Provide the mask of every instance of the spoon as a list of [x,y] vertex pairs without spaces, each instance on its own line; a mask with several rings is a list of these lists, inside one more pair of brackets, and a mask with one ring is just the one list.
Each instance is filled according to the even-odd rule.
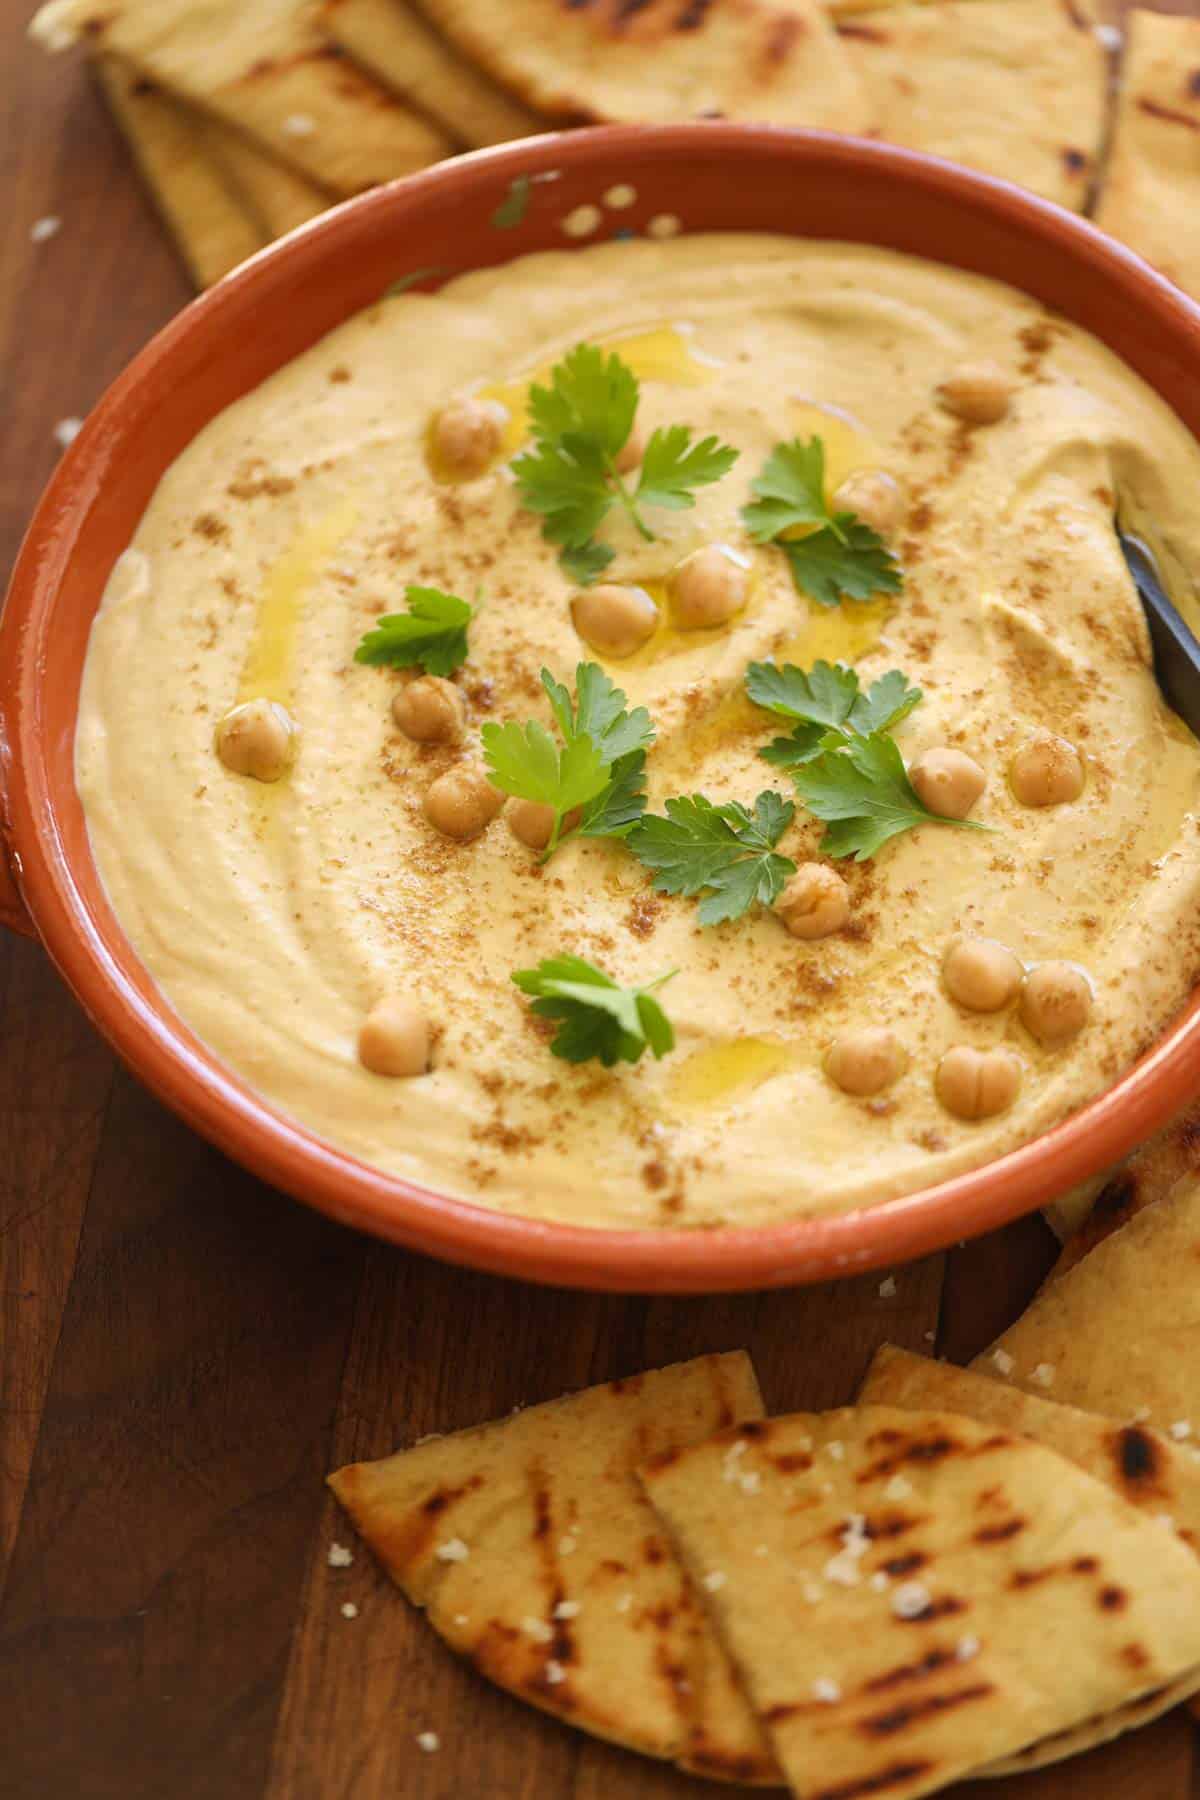
[[1200,736],[1200,643],[1168,597],[1161,583],[1153,555],[1143,542],[1118,528],[1117,535],[1128,567],[1137,589],[1146,615],[1152,646],[1155,676],[1168,703],[1196,735]]

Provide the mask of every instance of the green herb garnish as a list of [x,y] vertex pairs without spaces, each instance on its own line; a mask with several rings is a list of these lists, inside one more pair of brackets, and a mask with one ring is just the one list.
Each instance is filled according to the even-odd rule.
[[975,821],[950,819],[930,812],[915,793],[895,741],[880,731],[864,737],[848,737],[842,747],[826,749],[793,771],[792,778],[799,798],[816,817],[828,823],[821,847],[827,855],[866,861],[893,837],[925,823],[975,830],[988,829]]
[[809,670],[768,662],[752,663],[746,671],[745,684],[749,698],[764,709],[797,722],[790,736],[777,738],[758,753],[775,766],[791,769],[811,760],[821,749],[834,747],[849,733],[865,736],[894,729],[919,703],[923,695],[900,670],[889,671],[863,692],[856,671],[847,665],[819,661]]
[[[743,508],[741,516],[751,536],[759,543],[775,542],[787,557],[796,587],[824,607],[835,607],[842,598],[865,602],[880,593],[897,593],[903,584],[898,563],[879,535],[851,512],[831,513],[824,496],[825,464],[823,440],[815,436],[806,443],[798,438],[776,445],[750,489],[757,498]],[[803,527],[808,535],[796,537],[782,535]]]
[[447,676],[464,663],[468,654],[467,627],[474,611],[465,600],[435,588],[409,585],[404,592],[409,611],[381,616],[373,629],[363,637],[355,652],[355,660],[365,664],[404,667],[420,666],[429,674]]
[[[646,802],[643,784],[646,748],[655,740],[654,726],[645,708],[626,709],[626,696],[597,664],[583,663],[576,670],[576,698],[544,668],[540,675],[562,738],[560,744],[539,721],[484,724],[481,734],[490,780],[503,792],[552,807],[555,816],[552,833],[541,859],[544,863],[568,836],[616,837],[626,835],[641,817]],[[583,813],[577,825],[564,832],[564,818],[577,808]]]
[[777,853],[775,846],[794,815],[794,804],[771,790],[759,794],[752,811],[737,801],[716,805],[700,794],[666,800],[666,816],[646,815],[630,834],[627,843],[638,859],[655,872],[653,886],[663,893],[691,895],[707,890],[698,910],[699,923],[707,925],[741,917],[756,900],[770,906],[796,868],[793,861]]
[[668,971],[640,989],[623,986],[586,960],[570,954],[543,960],[536,968],[513,972],[512,981],[524,993],[533,997],[532,1012],[560,1023],[550,1047],[553,1054],[576,1064],[596,1057],[608,1068],[618,1061],[637,1063],[648,1046],[658,1059],[675,1047],[674,1030],[653,993],[677,971]]
[[553,368],[549,387],[534,383],[529,390],[529,411],[534,445],[512,463],[522,504],[543,516],[543,536],[560,547],[560,559],[570,578],[584,586],[597,579],[615,555],[611,547],[595,542],[595,533],[615,504],[623,508],[646,541],[655,537],[642,514],[645,507],[676,509],[694,506],[694,489],[720,479],[733,465],[738,453],[712,436],[694,442],[690,428],[680,425],[656,429],[645,448],[636,485],[632,487],[617,470],[616,460],[633,430],[639,395],[638,377],[618,355],[581,343]]

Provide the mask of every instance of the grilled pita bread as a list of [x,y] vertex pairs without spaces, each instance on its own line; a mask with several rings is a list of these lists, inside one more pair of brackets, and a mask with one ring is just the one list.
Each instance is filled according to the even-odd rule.
[[940,4],[896,6],[868,17],[841,20],[837,31],[863,84],[881,138],[908,148],[938,155],[1021,185],[1062,205],[1081,211],[1087,201],[1103,136],[1108,75],[1105,57],[1085,5],[1061,0],[946,0]]
[[256,144],[213,116],[193,113],[202,130],[204,146],[251,212],[256,215],[272,240],[321,213],[332,204],[332,197],[296,171],[264,153]]
[[537,133],[546,128],[538,116],[485,77],[459,55],[403,0],[324,0],[317,16],[321,29],[351,57],[391,89],[408,99],[463,145],[480,147]]
[[1114,139],[1095,222],[1131,247],[1194,297],[1200,297],[1200,19],[1134,10],[1129,19]]
[[1200,1109],[1192,1107],[1140,1147],[1102,1181],[1089,1206],[1080,1209],[1049,1279],[1057,1279],[1137,1214],[1166,1197],[1185,1176],[1200,1174]]
[[112,112],[196,285],[204,289],[264,245],[268,236],[206,152],[202,132],[193,116],[114,58],[97,58],[96,73]]
[[86,37],[96,52],[121,55],[145,77],[250,134],[271,152],[335,194],[348,195],[428,165],[453,148],[446,135],[345,61],[314,25],[310,6],[299,0],[65,0],[54,0],[35,17],[31,32],[49,47],[62,48],[68,33]]
[[[860,1404],[900,1406],[906,1410],[943,1409],[1030,1437],[1064,1456],[1159,1523],[1170,1525],[1195,1552],[1200,1546],[1200,1454],[1140,1424],[1123,1424],[1025,1393],[972,1372],[885,1345],[877,1353],[859,1395]],[[998,1774],[1033,1768],[1080,1753],[1165,1713],[1200,1689],[1200,1670],[1195,1670],[1160,1691],[1093,1722],[1042,1741],[987,1772]]]
[[330,1477],[331,1487],[390,1574],[449,1644],[501,1687],[585,1730],[708,1775],[745,1781],[778,1780],[756,1722],[634,1476],[646,1456],[699,1441],[730,1422],[762,1418],[762,1402],[748,1357],[736,1353],[700,1359],[578,1393],[479,1428],[422,1444],[383,1461],[349,1466]]
[[[1036,1443],[955,1414],[872,1406],[747,1424],[710,1442],[661,1457],[643,1472],[643,1481],[714,1618],[796,1794],[810,1800],[887,1792],[888,1800],[912,1800],[1164,1686],[1200,1664],[1200,1562],[1178,1539],[1060,1456]],[[758,1484],[751,1494],[722,1480],[724,1462],[738,1444],[746,1446],[737,1466]]]
[[813,0],[647,0],[635,7],[622,0],[510,0],[501,7],[492,0],[421,0],[425,14],[462,52],[536,111],[563,121],[660,122],[702,116],[721,116],[859,131],[870,123],[863,94],[820,6]]

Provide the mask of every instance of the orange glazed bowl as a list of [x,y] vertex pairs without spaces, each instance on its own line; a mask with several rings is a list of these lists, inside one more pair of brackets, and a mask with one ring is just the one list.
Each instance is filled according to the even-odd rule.
[[148,1086],[191,1125],[263,1178],[343,1222],[452,1261],[544,1282],[600,1289],[692,1293],[801,1283],[896,1263],[1004,1224],[1111,1165],[1200,1092],[1200,1020],[1196,999],[1104,1095],[1028,1146],[938,1186],[852,1214],[751,1228],[600,1230],[526,1220],[419,1188],[340,1152],[273,1107],[222,1064],[173,1012],[139,963],[110,908],[91,856],[73,765],[76,712],[89,629],[115,559],[128,543],[164,471],[208,420],[402,277],[435,288],[446,276],[564,244],[563,219],[618,183],[636,188],[636,203],[613,219],[634,232],[741,230],[847,240],[888,247],[1010,282],[1097,336],[1153,387],[1200,437],[1200,312],[1138,259],[1087,224],[1014,188],[933,159],[839,136],[713,122],[662,128],[612,128],[541,137],[460,158],[341,206],[264,251],[188,307],[153,340],[97,406],[48,487],[18,559],[0,628],[0,834],[0,920],[39,937],[94,1023]]

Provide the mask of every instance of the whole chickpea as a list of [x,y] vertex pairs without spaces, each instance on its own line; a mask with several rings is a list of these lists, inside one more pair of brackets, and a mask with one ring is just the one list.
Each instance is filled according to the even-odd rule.
[[1005,370],[992,360],[964,363],[949,375],[938,387],[938,396],[945,409],[967,423],[981,425],[996,423],[1008,413],[1016,384]]
[[672,610],[676,624],[685,630],[719,626],[725,623],[745,606],[749,583],[749,570],[722,545],[709,545],[691,554],[679,564],[673,573],[671,584]]
[[363,1022],[358,1035],[358,1057],[363,1066],[375,1074],[388,1077],[414,1077],[428,1072],[430,1057],[430,1029],[426,1014],[412,1001],[400,995],[389,995],[381,999],[371,1010]]
[[235,707],[218,722],[215,734],[215,747],[220,760],[231,772],[267,783],[279,781],[294,762],[298,732],[295,721],[281,704],[265,699],[256,699]]
[[987,1013],[999,1011],[1010,1003],[1020,987],[1024,973],[1022,964],[1013,951],[998,941],[981,938],[962,938],[951,944],[943,960],[942,971],[944,986],[950,998],[969,1010]]
[[1084,789],[1085,779],[1083,760],[1076,748],[1066,740],[1046,730],[1037,732],[1013,757],[1009,770],[1009,779],[1013,794],[1020,803],[1033,807],[1047,807],[1071,802],[1079,798]]
[[866,1027],[842,1034],[835,1040],[826,1057],[825,1070],[829,1078],[842,1090],[857,1097],[867,1097],[877,1094],[893,1084],[904,1071],[906,1060],[903,1048],[893,1032],[883,1027]]
[[509,414],[500,403],[469,396],[461,396],[450,401],[436,416],[432,424],[431,441],[435,464],[451,478],[470,479],[485,473],[501,449]]
[[1054,960],[1035,966],[1025,978],[1021,993],[1020,1018],[1033,1036],[1044,1045],[1060,1045],[1078,1034],[1088,1022],[1093,1007],[1093,993],[1089,979],[1081,969],[1066,961]]
[[460,691],[449,679],[423,674],[398,689],[392,701],[392,715],[400,731],[415,742],[456,742],[462,737],[465,721],[465,703]]
[[571,612],[576,631],[590,646],[601,654],[617,659],[630,656],[652,636],[658,625],[658,608],[649,594],[639,587],[609,584],[579,590],[571,602]]
[[904,507],[904,497],[900,484],[883,470],[862,470],[851,474],[841,483],[832,496],[832,508],[835,513],[849,511],[883,538],[889,536],[900,522]]
[[965,1120],[975,1121],[994,1116],[1006,1111],[1016,1099],[1021,1083],[1021,1064],[1017,1054],[1003,1047],[981,1051],[968,1046],[956,1046],[945,1053],[937,1065],[934,1084],[936,1096],[946,1110]]
[[480,834],[496,816],[504,802],[504,797],[491,783],[482,767],[471,763],[462,763],[451,769],[431,783],[424,797],[423,809],[427,821],[444,835],[460,842],[466,842]]
[[816,862],[801,863],[776,900],[775,909],[791,934],[803,940],[817,940],[840,930],[848,921],[850,910],[849,888],[843,878],[827,866]]
[[[540,851],[545,849],[552,835],[555,813],[552,806],[524,799],[513,799],[507,806],[505,817],[514,836],[530,849]],[[561,830],[564,834],[574,829],[582,815],[582,808],[575,808],[564,815]]]
[[958,820],[966,818],[986,787],[986,774],[978,763],[964,752],[945,746],[926,750],[909,766],[908,773],[913,787],[924,806],[939,817]]
[[644,455],[646,444],[646,437],[639,424],[635,422],[628,439],[614,458],[614,465],[619,473],[628,473],[640,464]]

